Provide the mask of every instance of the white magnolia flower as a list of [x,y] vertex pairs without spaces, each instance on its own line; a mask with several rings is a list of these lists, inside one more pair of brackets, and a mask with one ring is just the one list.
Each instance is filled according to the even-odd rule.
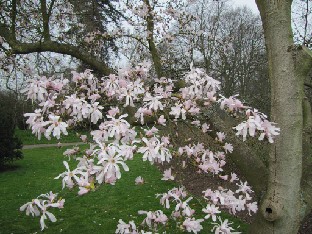
[[82,170],[86,168],[84,166],[80,167],[77,168],[72,171],[71,172],[68,163],[65,161],[62,162],[67,170],[67,171],[62,173],[58,176],[53,179],[58,179],[61,177],[63,178],[62,181],[63,190],[66,185],[69,188],[73,188],[75,184],[75,181],[78,185],[80,182],[80,176],[86,176],[86,172]]
[[45,130],[45,135],[47,139],[50,139],[50,136],[53,131],[53,136],[57,138],[58,139],[60,139],[60,136],[62,132],[64,135],[68,135],[68,133],[66,129],[68,126],[68,124],[64,122],[60,121],[60,116],[56,116],[52,114],[50,114],[49,117],[49,121],[46,122],[49,124],[50,124],[46,131]]

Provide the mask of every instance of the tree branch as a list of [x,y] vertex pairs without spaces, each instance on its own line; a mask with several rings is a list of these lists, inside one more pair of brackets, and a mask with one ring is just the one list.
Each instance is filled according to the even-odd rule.
[[50,18],[52,11],[55,1],[56,0],[52,0],[49,7],[48,14],[49,19]]
[[147,27],[147,31],[149,34],[147,38],[148,43],[149,47],[149,50],[152,56],[152,58],[154,65],[155,71],[157,75],[158,79],[159,78],[163,75],[161,60],[154,40],[154,19],[151,5],[150,4],[149,0],[143,0],[143,1],[146,5],[148,8],[148,13],[146,19]]
[[12,39],[15,40],[16,40],[16,31],[15,33],[16,22],[17,6],[16,0],[12,0],[11,18],[12,19],[11,26]]
[[76,47],[68,44],[61,44],[57,42],[51,41],[46,41],[48,42],[38,43],[11,43],[10,45],[12,48],[12,53],[15,54],[26,54],[36,52],[53,52],[57,53],[70,55],[74,57],[91,66],[95,70],[104,74],[104,75],[108,75],[113,72],[104,62],[100,61],[98,61],[95,57],[88,55],[88,53],[81,51]]
[[304,77],[306,77],[310,71],[312,67],[312,51],[308,48],[305,46],[298,46],[295,53],[296,53],[295,62],[296,71]]
[[41,5],[41,11],[43,22],[42,27],[43,25],[43,32],[42,34],[45,41],[49,41],[50,39],[49,21],[49,16],[47,10],[46,4],[46,0],[42,0],[40,1]]
[[31,43],[24,43],[16,41],[11,33],[11,31],[7,28],[5,24],[0,23],[0,36],[4,38],[11,48],[11,54],[27,54],[37,52],[52,52],[69,55],[74,57],[91,66],[93,70],[99,72],[104,75],[108,75],[114,72],[105,62],[99,60],[95,57],[91,55],[87,52],[81,50],[78,46],[74,46],[69,44],[63,44],[58,42],[52,41],[47,41]]

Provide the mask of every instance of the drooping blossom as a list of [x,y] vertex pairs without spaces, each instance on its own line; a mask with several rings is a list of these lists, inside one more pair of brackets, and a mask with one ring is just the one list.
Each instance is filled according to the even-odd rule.
[[47,226],[45,222],[48,218],[51,222],[56,222],[57,220],[54,214],[47,210],[53,208],[57,208],[61,209],[64,205],[65,199],[61,199],[57,200],[57,194],[50,192],[51,193],[43,194],[39,195],[36,199],[34,199],[30,202],[25,203],[25,204],[20,207],[20,211],[25,211],[26,209],[26,215],[30,215],[30,213],[33,217],[40,216],[41,214],[40,221],[41,230],[43,230],[48,227]]

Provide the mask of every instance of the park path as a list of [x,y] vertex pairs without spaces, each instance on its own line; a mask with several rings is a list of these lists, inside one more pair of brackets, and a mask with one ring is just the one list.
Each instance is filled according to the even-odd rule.
[[23,149],[31,149],[38,148],[53,147],[57,147],[61,146],[61,147],[65,146],[69,146],[80,145],[87,144],[83,142],[73,142],[71,143],[61,143],[60,145],[56,143],[57,144],[43,144],[29,145],[25,145],[24,144]]

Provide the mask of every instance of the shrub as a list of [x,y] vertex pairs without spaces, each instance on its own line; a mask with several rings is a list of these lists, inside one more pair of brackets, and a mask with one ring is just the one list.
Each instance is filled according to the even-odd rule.
[[18,138],[14,136],[15,127],[16,127],[15,117],[16,103],[16,99],[12,93],[1,91],[0,94],[0,167],[7,163],[11,162],[14,160],[20,159],[24,156],[21,151],[22,146],[22,142]]

